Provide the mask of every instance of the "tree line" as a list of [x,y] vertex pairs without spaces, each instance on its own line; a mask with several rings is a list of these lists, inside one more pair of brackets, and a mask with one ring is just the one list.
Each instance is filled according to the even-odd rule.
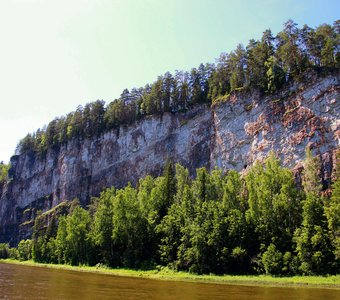
[[282,88],[285,83],[298,79],[305,72],[309,70],[315,70],[319,72],[326,72],[339,69],[340,63],[339,43],[340,39],[340,20],[335,21],[333,25],[323,24],[314,29],[306,25],[299,29],[293,20],[288,20],[284,25],[284,29],[274,37],[270,29],[265,31],[259,40],[251,39],[246,47],[240,44],[237,48],[229,53],[222,53],[215,63],[200,64],[198,68],[193,68],[190,72],[176,71],[174,75],[168,72],[158,77],[156,81],[143,87],[124,90],[119,98],[106,105],[102,99],[79,107],[67,115],[55,119],[42,129],[26,136],[18,143],[18,152],[23,153],[32,150],[40,154],[46,153],[47,149],[59,146],[74,138],[82,138],[91,137],[125,124],[129,124],[148,115],[172,112],[185,111],[200,103],[212,104],[219,101],[228,99],[229,93],[243,89],[256,89],[263,93],[272,93]]
[[320,164],[319,159],[312,156],[311,151],[307,150],[302,183],[297,183],[291,170],[280,166],[280,162],[272,151],[264,163],[257,163],[244,175],[232,170],[223,175],[221,170],[216,169],[209,173],[204,167],[197,170],[195,179],[190,178],[188,170],[180,165],[167,162],[162,176],[155,178],[148,176],[140,180],[136,188],[129,185],[123,189],[118,190],[113,187],[104,190],[99,197],[93,198],[87,209],[80,207],[75,199],[68,213],[56,218],[50,218],[48,226],[38,217],[35,222],[32,240],[24,240],[19,243],[17,250],[9,249],[13,255],[21,259],[33,259],[38,262],[78,265],[92,265],[101,264],[113,267],[142,268],[153,268],[160,266],[202,274],[254,274],[291,275],[332,274],[340,271],[340,159],[339,155],[331,192],[323,190],[319,176]]

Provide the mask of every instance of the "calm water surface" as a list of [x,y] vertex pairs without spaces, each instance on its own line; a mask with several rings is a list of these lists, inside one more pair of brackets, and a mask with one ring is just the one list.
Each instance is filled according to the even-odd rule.
[[284,288],[262,287],[254,287],[199,283],[177,282],[121,277],[109,275],[95,274],[72,271],[59,270],[35,267],[5,264],[0,264],[0,299],[97,299],[136,299],[140,300],[147,299],[183,299],[187,300],[194,299],[226,299],[230,300],[239,299],[263,299],[288,300],[292,299],[307,300],[319,299],[336,300],[340,300],[340,290],[305,288]]

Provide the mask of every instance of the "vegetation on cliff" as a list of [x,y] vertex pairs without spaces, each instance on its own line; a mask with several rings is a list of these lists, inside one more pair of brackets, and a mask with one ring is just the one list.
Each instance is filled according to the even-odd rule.
[[9,165],[5,164],[2,162],[0,162],[0,186],[7,180],[9,167],[10,167]]
[[96,265],[101,264],[113,267],[144,268],[159,266],[166,266],[172,269],[202,274],[247,274],[251,273],[279,275],[312,274],[332,274],[340,272],[340,245],[339,241],[340,223],[340,183],[338,174],[340,167],[338,162],[336,176],[331,193],[322,192],[318,170],[318,159],[313,157],[308,149],[302,184],[303,189],[298,189],[292,171],[281,167],[278,160],[272,152],[264,164],[256,163],[244,177],[232,170],[225,174],[216,169],[209,174],[204,168],[198,169],[196,179],[191,179],[187,169],[178,164],[174,167],[171,162],[167,163],[163,176],[156,178],[148,176],[140,180],[137,189],[130,185],[117,191],[114,187],[104,190],[98,198],[94,198],[87,210],[76,205],[70,205],[69,214],[65,210],[59,218],[50,218],[48,226],[42,220],[43,214],[35,220],[33,239],[20,242],[17,252],[3,244],[0,253],[2,257],[15,256],[23,260],[32,258],[37,262]]
[[176,71],[175,75],[168,72],[161,76],[153,83],[140,88],[134,88],[130,91],[125,89],[119,98],[105,106],[104,101],[100,100],[87,104],[83,107],[79,106],[76,111],[70,113],[65,117],[59,117],[49,123],[46,127],[28,135],[19,142],[18,149],[21,154],[33,150],[40,154],[46,153],[47,149],[59,146],[74,138],[84,138],[98,135],[105,131],[113,129],[125,124],[129,124],[148,115],[170,112],[185,111],[199,103],[205,103],[210,104],[228,99],[230,93],[243,89],[256,89],[263,93],[271,93],[277,91],[286,83],[301,78],[306,71],[327,72],[339,69],[340,63],[339,43],[340,39],[340,20],[335,21],[333,25],[323,24],[314,29],[304,25],[301,29],[290,19],[284,25],[284,29],[274,37],[270,30],[265,31],[260,40],[250,40],[247,46],[239,45],[235,50],[228,53],[222,53],[215,64],[202,64],[197,68],[193,68],[190,72]]

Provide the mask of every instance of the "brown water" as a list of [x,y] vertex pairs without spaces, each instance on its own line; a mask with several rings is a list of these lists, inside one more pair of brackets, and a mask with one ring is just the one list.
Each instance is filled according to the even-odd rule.
[[107,275],[61,270],[5,264],[0,264],[0,299],[93,299],[97,300],[104,299],[136,299],[140,300],[147,299],[183,299],[187,300],[196,299],[226,299],[230,300],[237,299],[241,300],[244,299],[263,299],[288,300],[292,299],[307,300],[320,299],[335,300],[340,300],[340,290],[305,288],[256,287],[218,284],[179,282],[122,277]]

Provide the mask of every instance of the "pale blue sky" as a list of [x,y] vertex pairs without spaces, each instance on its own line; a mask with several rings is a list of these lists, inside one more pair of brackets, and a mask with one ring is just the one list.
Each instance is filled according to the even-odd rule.
[[301,26],[306,23],[313,27],[325,22],[331,23],[339,18],[340,1],[324,0],[281,0],[238,1],[224,0],[47,0],[0,0],[0,160],[7,162],[12,154],[19,139],[47,123],[55,117],[66,114],[82,104],[99,99],[109,102],[118,97],[123,89],[142,86],[155,80],[157,76],[178,69],[188,70],[202,63],[214,61],[222,51],[231,51],[240,43],[246,44],[250,38],[259,38],[265,29],[271,28],[275,35],[281,29],[284,22],[291,18]]

